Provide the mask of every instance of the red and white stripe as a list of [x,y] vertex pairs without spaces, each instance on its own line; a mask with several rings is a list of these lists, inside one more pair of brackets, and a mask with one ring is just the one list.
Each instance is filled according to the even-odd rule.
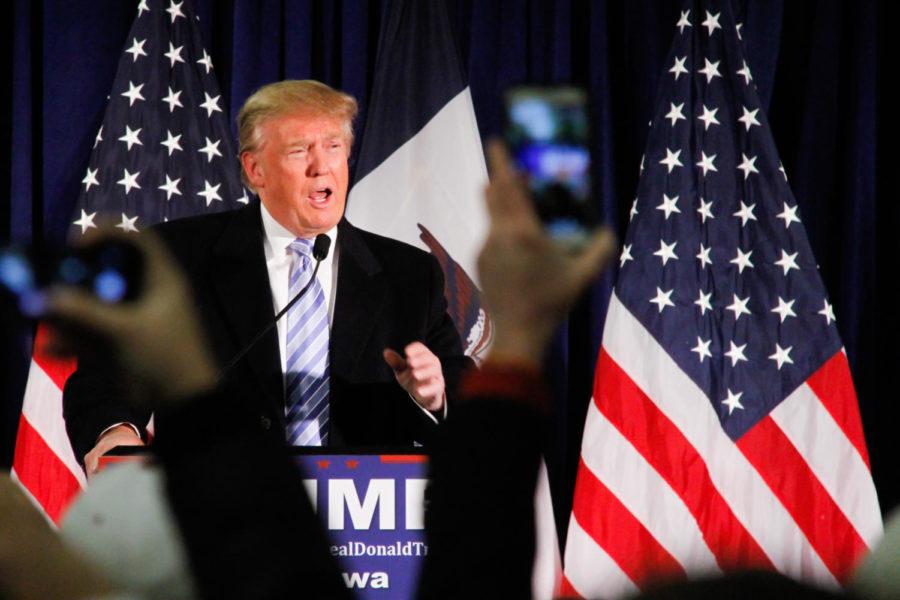
[[41,350],[47,342],[47,330],[39,326],[35,342],[35,349],[30,368],[17,435],[12,475],[53,523],[59,524],[66,508],[86,484],[84,473],[78,464],[66,433],[62,407],[62,391],[66,380],[76,367],[74,361],[62,361],[46,356]]
[[882,524],[846,356],[840,351],[736,444],[725,434],[709,400],[614,294],[611,300],[585,431],[565,555],[564,592],[574,596],[611,598],[642,589],[655,579],[688,577],[750,567],[773,569],[804,580],[835,588],[846,581],[858,559],[881,537]]

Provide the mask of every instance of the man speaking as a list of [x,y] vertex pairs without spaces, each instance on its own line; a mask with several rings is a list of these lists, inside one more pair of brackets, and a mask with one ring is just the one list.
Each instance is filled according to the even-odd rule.
[[[352,122],[358,109],[354,98],[316,81],[285,81],[265,86],[249,97],[237,117],[243,180],[260,198],[242,209],[160,224],[156,229],[189,277],[206,332],[220,365],[230,364],[221,375],[229,404],[220,410],[252,407],[262,429],[297,446],[404,445],[427,442],[433,427],[446,414],[448,402],[461,373],[469,364],[445,305],[441,268],[432,256],[406,244],[359,230],[343,218],[349,182],[348,159],[353,140]],[[134,409],[122,396],[132,391],[117,375],[113,357],[80,356],[78,370],[69,378],[64,391],[64,417],[73,448],[90,475],[99,457],[115,446],[145,444],[150,413]],[[155,432],[164,436],[167,424],[165,415],[155,415]],[[304,287],[306,291],[269,330],[273,320]]]

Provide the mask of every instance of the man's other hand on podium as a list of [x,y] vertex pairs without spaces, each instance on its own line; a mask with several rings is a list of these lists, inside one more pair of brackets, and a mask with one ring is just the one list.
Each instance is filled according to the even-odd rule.
[[134,428],[129,424],[122,424],[111,427],[98,438],[97,443],[92,450],[85,455],[84,460],[84,465],[89,479],[98,471],[99,463],[99,459],[112,449],[119,446],[144,446],[144,442]]

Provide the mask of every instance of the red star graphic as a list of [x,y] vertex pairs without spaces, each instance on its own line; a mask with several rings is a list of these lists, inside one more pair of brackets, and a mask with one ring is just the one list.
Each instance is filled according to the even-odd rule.
[[355,460],[346,460],[345,463],[348,469],[356,469],[359,463],[359,461]]
[[317,466],[321,469],[327,469],[330,465],[330,461],[328,460],[321,460],[317,462]]

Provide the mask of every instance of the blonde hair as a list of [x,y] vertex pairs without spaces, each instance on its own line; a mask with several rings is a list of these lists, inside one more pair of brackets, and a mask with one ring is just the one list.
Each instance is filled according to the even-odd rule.
[[[244,103],[237,116],[239,143],[239,156],[245,152],[257,150],[262,143],[260,130],[263,122],[271,118],[301,112],[308,112],[341,119],[344,125],[348,148],[353,145],[353,122],[358,110],[357,102],[352,96],[314,80],[286,80],[263,86],[251,95]],[[253,188],[242,168],[241,177],[243,182],[249,189]]]

